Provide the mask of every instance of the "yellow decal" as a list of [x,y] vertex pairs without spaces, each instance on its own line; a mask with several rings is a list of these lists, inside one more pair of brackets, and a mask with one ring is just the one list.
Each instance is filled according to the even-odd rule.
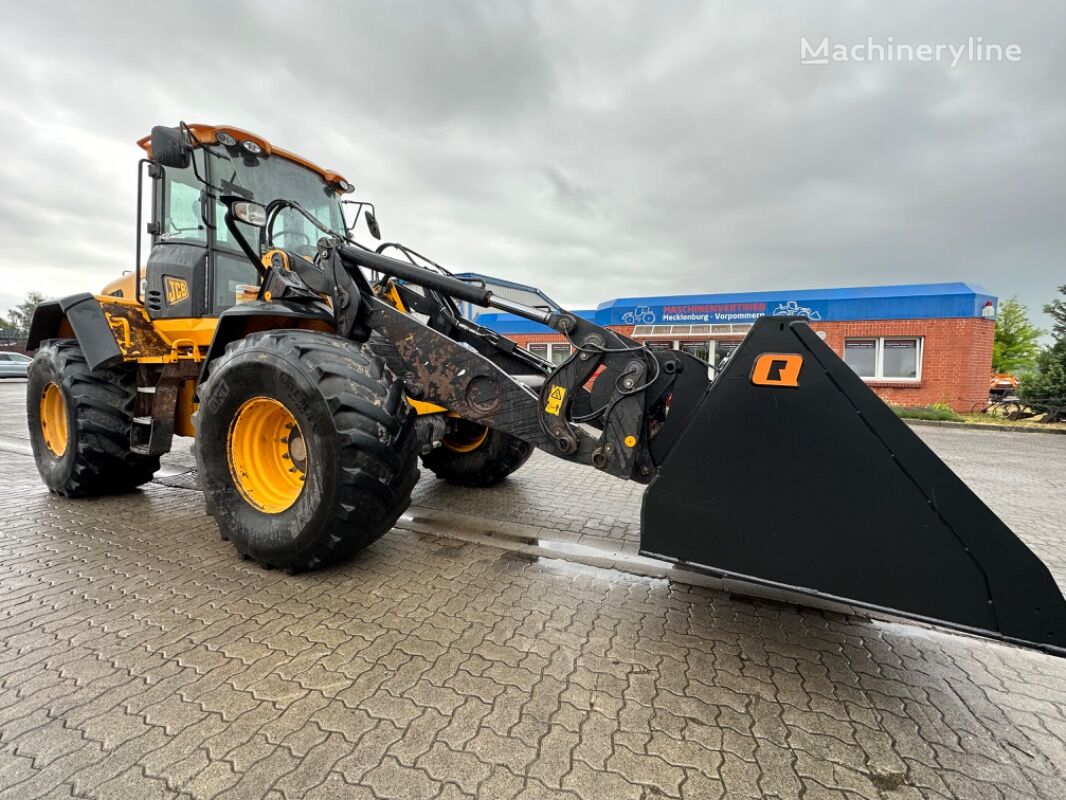
[[164,282],[167,305],[173,305],[186,299],[189,295],[187,282],[183,279],[168,276],[164,276]]
[[635,436],[630,435],[625,437],[624,443],[627,448],[632,448],[636,445],[637,441]]
[[548,400],[544,408],[546,413],[558,416],[560,412],[562,404],[566,394],[566,388],[552,385],[550,389]]
[[124,350],[130,348],[132,344],[131,331],[130,325],[127,319],[120,317],[114,317],[110,313],[105,311],[105,317],[115,337],[117,342]]

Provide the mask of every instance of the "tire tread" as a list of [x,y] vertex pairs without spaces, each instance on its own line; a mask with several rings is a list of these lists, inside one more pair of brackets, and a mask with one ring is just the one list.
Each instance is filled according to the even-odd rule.
[[73,471],[64,485],[54,491],[67,497],[85,497],[112,494],[130,490],[150,481],[159,467],[159,457],[143,455],[130,451],[130,433],[137,391],[136,369],[126,366],[90,370],[78,342],[72,339],[46,341],[41,347],[53,349],[58,381],[65,383],[73,400],[77,431],[71,431],[73,445],[76,449]]
[[[201,398],[211,397],[226,362],[253,348],[266,349],[298,366],[315,385],[330,412],[340,447],[339,468],[336,472],[338,502],[329,521],[310,545],[285,560],[265,555],[239,541],[239,537],[229,536],[240,554],[268,568],[281,568],[293,572],[318,568],[342,561],[368,546],[390,530],[409,505],[411,492],[418,479],[417,446],[410,409],[392,401],[396,382],[379,359],[362,351],[355,343],[330,334],[312,331],[289,330],[254,333],[229,345],[201,389]],[[222,530],[223,514],[209,503],[210,511]],[[351,520],[354,516],[361,517],[356,528]]]

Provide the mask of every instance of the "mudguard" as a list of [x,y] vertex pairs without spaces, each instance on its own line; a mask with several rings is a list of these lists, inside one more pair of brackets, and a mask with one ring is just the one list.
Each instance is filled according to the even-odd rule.
[[199,382],[206,380],[211,364],[222,354],[229,343],[257,331],[288,328],[306,328],[334,332],[333,316],[326,307],[277,299],[270,302],[252,301],[235,305],[224,311],[218,316],[218,323],[203,364]]
[[660,464],[643,500],[641,552],[669,559],[716,574],[893,613],[1066,655],[1066,601],[1047,567],[864,383],[801,319],[761,318],[703,397],[683,433]]
[[42,303],[35,310],[31,323],[27,343],[27,349],[36,349],[46,339],[58,337],[61,324],[66,319],[79,343],[90,369],[112,366],[122,361],[122,354],[98,300],[91,293],[81,293]]

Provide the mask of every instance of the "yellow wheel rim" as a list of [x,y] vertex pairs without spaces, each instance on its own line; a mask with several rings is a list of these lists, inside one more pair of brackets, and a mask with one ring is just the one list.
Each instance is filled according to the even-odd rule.
[[65,454],[68,446],[68,430],[67,411],[65,399],[58,385],[51,381],[42,392],[39,407],[39,413],[41,429],[45,444],[49,451],[54,457],[59,458]]
[[243,498],[255,508],[266,513],[275,514],[283,512],[294,504],[303,490],[309,455],[305,439],[292,413],[279,401],[266,397],[254,397],[244,402],[238,410],[230,427],[227,444],[228,462],[235,484]]
[[457,453],[467,453],[476,450],[484,443],[488,436],[490,429],[486,426],[479,426],[472,423],[466,423],[457,429],[449,432],[442,440],[443,446]]

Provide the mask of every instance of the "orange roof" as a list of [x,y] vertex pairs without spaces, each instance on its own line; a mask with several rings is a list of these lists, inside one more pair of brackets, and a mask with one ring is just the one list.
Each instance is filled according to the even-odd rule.
[[[299,164],[321,175],[327,183],[338,183],[345,180],[342,175],[334,171],[322,168],[296,154],[271,145],[269,141],[255,134],[230,126],[215,126],[200,124],[191,124],[186,125],[199,144],[216,144],[218,132],[225,132],[239,141],[251,140],[258,144],[267,155],[277,155]],[[151,156],[150,135],[138,140],[137,144]]]

